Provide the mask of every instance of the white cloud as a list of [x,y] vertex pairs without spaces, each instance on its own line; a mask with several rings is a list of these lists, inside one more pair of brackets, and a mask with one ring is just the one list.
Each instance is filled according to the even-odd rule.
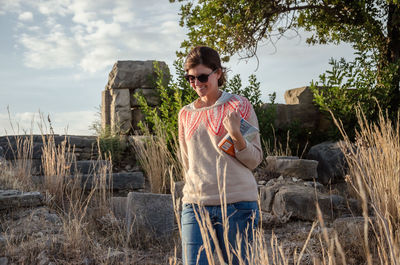
[[32,21],[33,19],[33,14],[30,12],[24,12],[20,14],[18,18],[19,20],[24,21]]
[[19,12],[20,10],[20,0],[2,0],[0,3],[0,15],[3,15],[9,12]]
[[48,68],[53,69],[65,67],[73,67],[80,58],[79,49],[73,39],[69,38],[61,31],[55,31],[49,34],[36,37],[35,35],[23,34],[20,39],[20,42],[26,49],[24,62],[26,66],[39,69]]
[[51,124],[56,134],[63,134],[67,133],[71,135],[90,135],[94,133],[89,130],[89,126],[97,119],[95,111],[74,111],[70,112],[42,113],[41,114],[33,112],[22,112],[11,114],[11,123],[8,114],[0,113],[0,128],[2,128],[0,135],[7,135],[27,133],[40,134],[43,130],[43,133],[49,133],[49,125],[47,119],[48,115],[50,116]]
[[93,73],[102,70],[108,66],[114,64],[118,57],[119,50],[114,47],[106,45],[101,45],[94,47],[91,51],[84,56],[80,62],[80,65],[85,71]]
[[158,8],[154,8],[154,3],[148,2],[124,0],[117,0],[113,2],[106,0],[93,1],[89,0],[47,0],[43,1],[30,3],[31,12],[26,11],[21,18],[25,23],[29,18],[28,12],[33,15],[36,11],[45,19],[38,19],[34,22],[41,20],[41,24],[34,24],[27,25],[20,23],[17,29],[17,41],[24,50],[24,64],[29,67],[39,69],[70,68],[78,66],[84,71],[93,73],[112,66],[117,59],[130,59],[134,57],[142,59],[164,59],[159,57],[174,56],[180,41],[184,37],[183,31],[178,25],[178,16],[172,5],[168,3],[158,3]]

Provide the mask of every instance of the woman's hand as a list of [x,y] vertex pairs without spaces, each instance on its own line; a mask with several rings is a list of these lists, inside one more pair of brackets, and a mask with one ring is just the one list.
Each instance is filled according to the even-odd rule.
[[237,109],[236,111],[230,113],[226,115],[223,121],[223,124],[225,128],[228,132],[232,139],[234,143],[235,149],[239,151],[244,149],[246,147],[246,143],[241,132],[240,131],[240,125],[242,117],[241,116]]

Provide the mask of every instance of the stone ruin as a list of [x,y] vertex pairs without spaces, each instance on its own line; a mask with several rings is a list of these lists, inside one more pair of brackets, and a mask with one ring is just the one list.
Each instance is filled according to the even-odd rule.
[[[165,62],[149,60],[150,61],[117,61],[109,74],[108,82],[102,94],[101,113],[102,129],[110,128],[113,133],[126,135],[133,134],[139,130],[137,125],[139,121],[143,121],[144,118],[134,94],[138,92],[144,95],[149,105],[153,107],[158,106],[160,102],[155,82],[157,77],[157,73],[154,64],[157,63],[164,76],[164,82],[167,83],[169,76],[169,69]],[[275,104],[276,112],[276,117],[274,124],[274,129],[281,129],[295,121],[299,123],[301,127],[313,131],[326,131],[330,123],[318,110],[313,101],[313,95],[309,87],[305,86],[288,90],[284,94],[286,104]],[[265,106],[270,105],[265,102]]]
[[131,134],[138,130],[138,122],[144,119],[138,103],[134,96],[135,93],[143,93],[149,105],[153,107],[160,104],[155,82],[157,78],[157,73],[154,64],[157,63],[159,68],[162,72],[164,78],[163,82],[167,83],[169,76],[169,69],[165,62],[149,60],[147,61],[117,61],[114,65],[109,75],[108,82],[102,94],[101,114],[102,128],[110,128],[113,133],[122,134]]

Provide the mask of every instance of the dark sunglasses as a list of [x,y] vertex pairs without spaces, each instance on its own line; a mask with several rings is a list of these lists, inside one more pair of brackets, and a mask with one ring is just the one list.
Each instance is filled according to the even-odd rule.
[[216,69],[209,74],[202,74],[198,76],[188,75],[186,75],[184,76],[187,81],[191,83],[194,83],[196,79],[200,82],[202,83],[206,83],[207,82],[210,75],[214,73],[218,70],[218,68]]

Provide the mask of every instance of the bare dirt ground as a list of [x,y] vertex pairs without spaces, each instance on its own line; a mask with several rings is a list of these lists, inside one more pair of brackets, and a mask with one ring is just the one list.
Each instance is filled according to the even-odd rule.
[[[177,257],[176,262],[180,264],[180,243],[178,230],[175,237],[169,242],[161,242],[145,247],[108,248],[100,245],[92,250],[93,254],[86,256],[73,246],[68,238],[64,220],[56,213],[44,206],[32,209],[18,209],[0,212],[0,236],[0,257],[6,257],[9,264],[40,264],[44,265],[65,264],[109,264],[153,264],[169,264],[168,260]],[[273,233],[276,237],[278,244],[283,250],[286,256],[291,260],[295,250],[299,253],[303,247],[312,226],[312,222],[292,221],[284,223],[266,217],[262,225],[263,231],[269,252],[273,251],[270,243]],[[313,232],[302,260],[301,264],[312,264],[312,257],[318,257],[320,252],[319,230],[317,226]],[[91,240],[96,240],[94,234]],[[104,241],[99,240],[99,244]]]

